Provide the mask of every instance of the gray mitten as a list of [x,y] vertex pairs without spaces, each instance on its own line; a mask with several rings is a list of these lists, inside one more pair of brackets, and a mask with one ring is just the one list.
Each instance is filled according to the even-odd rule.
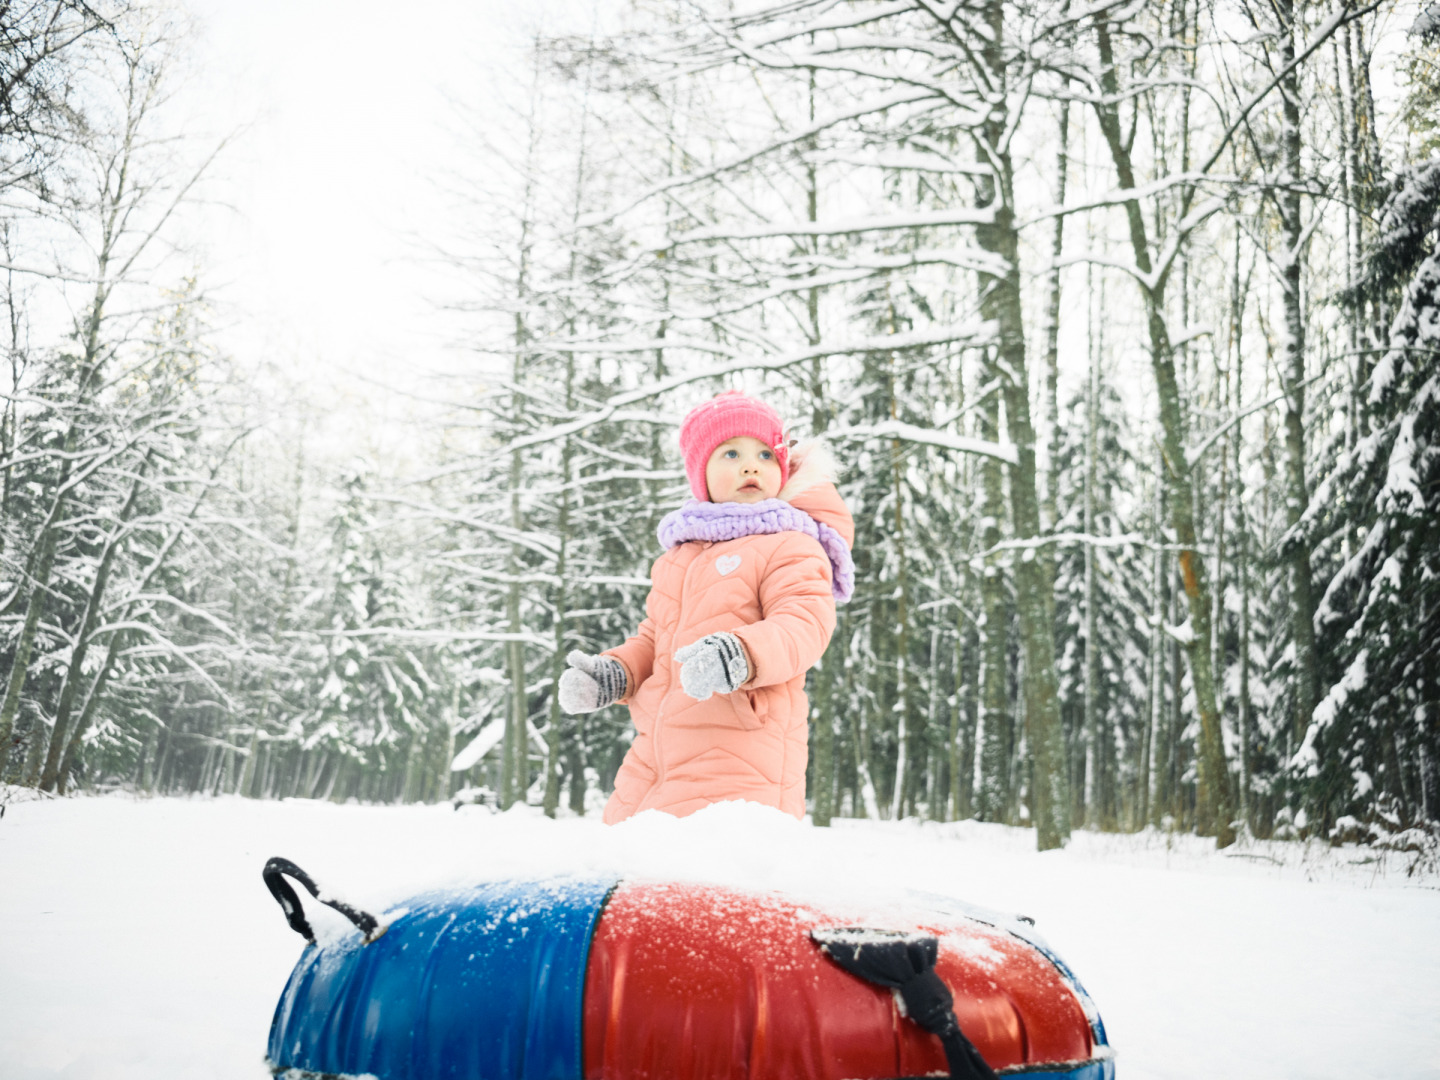
[[625,696],[627,679],[624,668],[619,662],[609,657],[591,655],[575,649],[567,655],[568,669],[562,673],[559,683],[559,699],[562,709],[570,715],[592,712],[605,707]]
[[713,693],[731,693],[749,680],[750,674],[744,651],[738,638],[729,633],[722,632],[709,635],[675,652],[675,659],[682,664],[680,676],[682,686],[686,694],[698,700],[708,699]]

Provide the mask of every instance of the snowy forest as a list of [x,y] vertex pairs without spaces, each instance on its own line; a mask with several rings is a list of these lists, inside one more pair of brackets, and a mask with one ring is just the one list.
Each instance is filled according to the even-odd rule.
[[553,692],[568,650],[618,646],[641,622],[659,519],[687,496],[675,429],[688,406],[732,386],[774,402],[797,437],[828,442],[856,525],[857,588],[810,683],[810,815],[1033,825],[1040,849],[1063,846],[1072,830],[1175,830],[1214,839],[1316,837],[1402,847],[1440,826],[1440,6],[1412,0],[772,0],[627,3],[594,22],[533,33],[505,97],[457,94],[453,119],[477,166],[416,197],[451,199],[451,230],[419,240],[451,286],[434,301],[464,324],[456,375],[391,382],[425,409],[404,461],[317,457],[275,362],[222,349],[206,265],[185,250],[183,221],[230,149],[186,130],[183,21],[149,0],[32,0],[0,6],[0,337],[0,780],[62,794],[82,789],[399,802],[483,799],[578,815],[601,805],[633,732],[624,707],[567,717]]

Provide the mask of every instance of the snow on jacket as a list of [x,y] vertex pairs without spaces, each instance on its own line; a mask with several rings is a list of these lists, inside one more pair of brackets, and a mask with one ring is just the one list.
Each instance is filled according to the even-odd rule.
[[[646,618],[633,638],[606,653],[624,665],[635,738],[618,772],[603,820],[612,824],[652,807],[682,817],[720,800],[748,800],[778,808],[799,818],[804,815],[809,703],[804,688],[806,672],[822,657],[835,625],[835,601],[848,599],[854,584],[852,517],[835,487],[828,455],[812,446],[776,499],[750,504],[690,501],[662,521],[658,534],[668,550],[653,564]],[[732,632],[744,646],[751,678],[736,691],[696,701],[681,688],[675,651],[713,632]]]

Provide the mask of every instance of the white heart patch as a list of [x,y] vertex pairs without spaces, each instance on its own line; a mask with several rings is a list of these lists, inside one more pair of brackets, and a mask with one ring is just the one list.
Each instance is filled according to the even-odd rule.
[[724,576],[727,575],[739,567],[741,563],[741,556],[737,554],[718,557],[715,562],[715,566],[720,575]]

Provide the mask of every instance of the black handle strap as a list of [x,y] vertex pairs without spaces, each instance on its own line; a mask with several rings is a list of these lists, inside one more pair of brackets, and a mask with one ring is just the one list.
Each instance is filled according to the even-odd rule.
[[308,874],[294,863],[282,857],[271,857],[264,866],[263,875],[266,886],[281,908],[291,929],[302,936],[311,944],[315,943],[314,933],[305,915],[298,895],[285,879],[286,875],[300,883],[315,899],[340,913],[356,927],[367,945],[385,933],[386,927],[381,925],[375,917],[338,899],[321,896],[319,888]]
[[812,931],[811,938],[825,955],[846,971],[869,982],[899,991],[907,1015],[942,1041],[952,1080],[996,1080],[995,1073],[960,1028],[953,1009],[953,995],[934,969],[938,954],[938,941],[934,936],[855,928],[839,928]]

